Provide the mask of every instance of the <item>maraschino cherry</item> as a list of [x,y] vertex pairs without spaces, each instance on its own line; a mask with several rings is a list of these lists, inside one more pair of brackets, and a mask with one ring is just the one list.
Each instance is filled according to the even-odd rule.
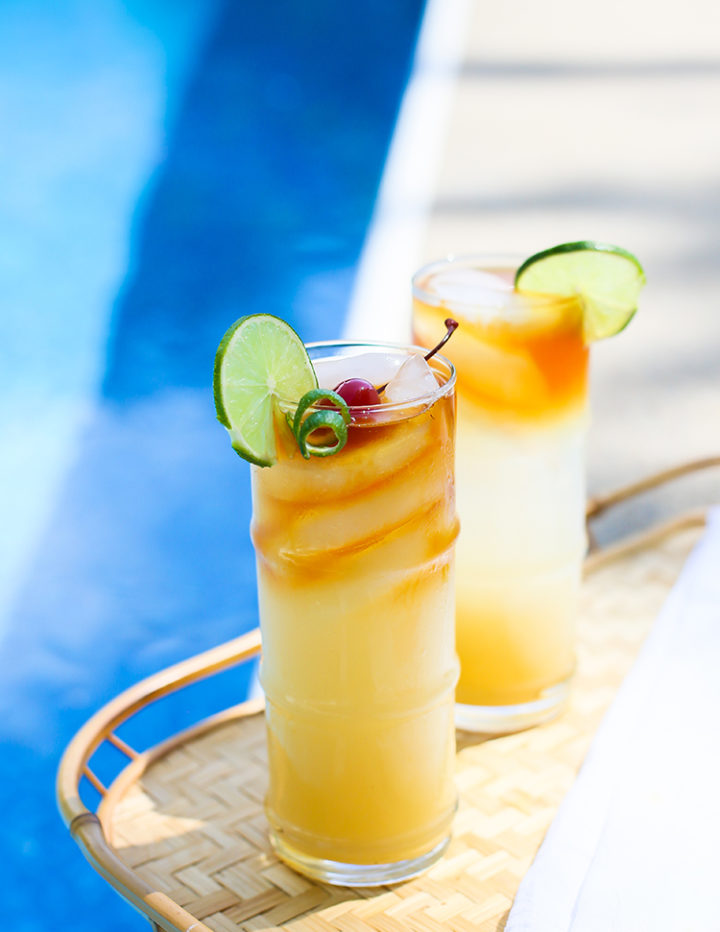
[[342,381],[333,389],[345,400],[349,407],[371,406],[382,404],[378,390],[367,380],[360,378],[351,378]]

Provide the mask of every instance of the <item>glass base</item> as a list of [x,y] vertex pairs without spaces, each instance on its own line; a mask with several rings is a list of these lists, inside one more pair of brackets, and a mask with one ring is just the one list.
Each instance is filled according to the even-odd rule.
[[424,872],[440,858],[448,846],[450,839],[449,835],[429,851],[417,857],[396,862],[381,864],[352,864],[307,856],[287,845],[275,832],[270,830],[270,841],[278,857],[296,871],[309,877],[333,885],[355,887],[369,887],[389,885],[410,879]]
[[455,703],[455,723],[457,728],[464,731],[489,734],[501,734],[520,731],[549,720],[558,715],[568,698],[570,689],[570,679],[562,683],[546,689],[540,699],[521,704],[501,706],[480,706]]

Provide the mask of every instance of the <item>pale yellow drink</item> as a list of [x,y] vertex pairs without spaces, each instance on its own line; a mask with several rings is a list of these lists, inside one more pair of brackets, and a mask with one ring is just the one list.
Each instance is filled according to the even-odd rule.
[[564,700],[575,663],[575,622],[582,560],[586,546],[584,523],[584,443],[587,419],[587,348],[583,340],[581,307],[575,299],[519,295],[511,290],[515,266],[510,260],[469,259],[438,263],[419,272],[414,281],[414,328],[417,341],[434,341],[443,329],[443,319],[452,315],[461,325],[446,350],[457,369],[458,409],[457,473],[458,509],[463,531],[457,551],[457,648],[461,666],[457,695],[457,724],[473,730],[502,731],[528,726],[555,713]]
[[[252,536],[256,551],[263,652],[261,679],[266,696],[270,783],[266,806],[273,842],[282,858],[305,873],[335,882],[360,885],[391,882],[416,873],[439,856],[447,842],[456,798],[453,782],[454,747],[453,696],[458,671],[454,648],[453,547],[457,531],[454,496],[454,401],[452,368],[442,358],[433,363],[439,382],[435,395],[408,404],[384,406],[349,431],[347,447],[333,456],[303,460],[293,442],[281,443],[278,464],[252,470],[253,507]],[[323,347],[310,355],[354,352],[354,347]]]

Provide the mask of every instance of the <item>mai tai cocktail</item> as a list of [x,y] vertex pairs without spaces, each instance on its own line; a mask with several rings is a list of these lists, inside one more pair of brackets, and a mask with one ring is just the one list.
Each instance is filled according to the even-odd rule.
[[265,803],[271,838],[279,857],[301,872],[334,883],[363,886],[393,882],[416,874],[438,858],[446,846],[455,807],[453,694],[459,671],[454,649],[453,550],[458,527],[454,499],[454,372],[448,361],[435,355],[430,366],[416,349],[355,344],[319,344],[305,349],[285,322],[258,314],[232,327],[220,350],[216,376],[217,409],[240,453],[257,464],[252,469],[253,518],[250,531],[256,551],[259,607],[263,649],[261,680],[265,694],[270,783]]
[[457,549],[457,647],[461,668],[457,694],[456,724],[468,730],[499,732],[525,727],[556,714],[565,699],[575,664],[574,635],[582,562],[586,550],[584,449],[588,418],[588,343],[621,330],[633,314],[643,277],[637,261],[623,250],[594,243],[574,243],[543,252],[524,263],[513,257],[471,257],[439,262],[423,268],[413,280],[415,338],[421,343],[434,338],[449,313],[462,324],[448,352],[457,369],[458,403],[457,477],[458,510],[463,530]]

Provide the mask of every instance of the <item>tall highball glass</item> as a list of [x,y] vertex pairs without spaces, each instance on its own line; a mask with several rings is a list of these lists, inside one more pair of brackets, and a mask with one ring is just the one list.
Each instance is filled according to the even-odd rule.
[[458,510],[462,528],[457,551],[457,647],[461,668],[457,694],[456,723],[463,729],[495,733],[520,729],[555,715],[565,700],[575,664],[575,625],[582,560],[586,549],[584,444],[588,419],[587,386],[588,349],[583,339],[581,308],[576,298],[516,294],[512,285],[519,258],[478,256],[438,262],[421,269],[413,279],[415,339],[433,342],[442,331],[444,317],[453,316],[462,324],[445,351],[457,368],[458,412],[457,466]]
[[[332,883],[363,886],[392,883],[417,874],[435,861],[446,847],[455,806],[453,696],[458,673],[454,644],[453,552],[457,529],[454,493],[455,376],[451,363],[438,355],[431,360],[438,390],[407,402],[380,406],[349,428],[348,445],[335,455],[304,460],[292,443],[280,442],[280,461],[270,468],[252,468],[253,517],[251,531],[256,553],[262,644],[261,682],[265,692],[270,784],[265,806],[273,844],[280,858],[302,873]],[[307,347],[322,383],[323,361],[375,351],[407,357],[413,348],[372,344],[326,343]]]

